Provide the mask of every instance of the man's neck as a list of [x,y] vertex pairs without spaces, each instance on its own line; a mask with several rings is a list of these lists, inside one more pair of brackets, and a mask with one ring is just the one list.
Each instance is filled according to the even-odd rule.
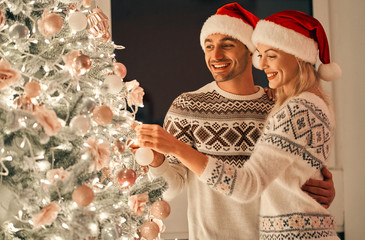
[[227,92],[238,95],[250,95],[256,93],[258,90],[257,86],[254,85],[253,77],[251,73],[246,75],[247,76],[243,75],[227,81],[221,82],[217,82],[218,87]]

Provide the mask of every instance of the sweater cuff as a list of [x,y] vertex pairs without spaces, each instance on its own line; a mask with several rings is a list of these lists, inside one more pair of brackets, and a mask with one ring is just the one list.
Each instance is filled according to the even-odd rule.
[[199,177],[200,181],[201,181],[206,183],[211,176],[213,171],[216,167],[216,165],[217,159],[211,158],[213,157],[208,157],[208,161],[206,166],[204,170]]
[[163,162],[160,166],[156,167],[149,166],[149,172],[153,177],[157,177],[161,176],[166,172],[169,167],[169,162],[167,158],[165,158]]

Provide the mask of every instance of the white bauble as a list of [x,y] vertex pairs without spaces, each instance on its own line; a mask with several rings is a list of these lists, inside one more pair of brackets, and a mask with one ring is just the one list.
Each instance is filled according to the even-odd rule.
[[70,14],[68,22],[69,27],[74,31],[81,31],[85,29],[86,29],[87,25],[87,18],[83,13],[79,12],[75,12]]
[[138,164],[142,166],[146,166],[150,164],[153,160],[154,156],[153,151],[149,148],[140,148],[136,150],[135,157]]
[[80,115],[75,117],[71,120],[70,125],[71,129],[75,132],[75,134],[79,136],[83,136],[90,130],[91,126],[91,122],[90,118],[84,115]]
[[119,93],[122,89],[124,84],[121,78],[117,75],[110,75],[108,76],[107,76],[104,82],[104,83],[106,87],[108,92],[114,94],[115,94]]

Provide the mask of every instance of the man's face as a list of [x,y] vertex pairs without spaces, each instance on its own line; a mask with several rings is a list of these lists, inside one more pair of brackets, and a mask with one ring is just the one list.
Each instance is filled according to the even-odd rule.
[[237,77],[244,73],[247,68],[248,64],[252,64],[250,52],[244,44],[238,40],[227,35],[219,34],[211,34],[206,38],[204,48],[206,64],[207,64],[208,68],[212,74],[215,81],[220,82],[228,81]]

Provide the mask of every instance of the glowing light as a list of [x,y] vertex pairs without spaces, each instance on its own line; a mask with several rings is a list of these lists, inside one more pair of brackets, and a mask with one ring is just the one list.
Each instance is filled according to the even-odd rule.
[[62,227],[66,229],[69,229],[69,227],[66,223],[62,223]]
[[40,182],[48,185],[51,184],[48,180],[44,179],[41,179]]
[[61,37],[60,42],[65,42],[65,40],[66,39],[62,38]]
[[96,211],[96,207],[90,207],[91,212],[92,211]]
[[25,147],[25,139],[21,142],[20,147],[23,148]]
[[37,164],[38,168],[42,171],[45,171],[49,169],[50,167],[50,163],[47,161],[41,161],[37,162]]
[[45,39],[45,43],[48,44],[50,44],[50,41],[47,39]]
[[100,219],[103,220],[107,219],[109,216],[107,213],[102,212],[100,215]]
[[20,218],[22,218],[23,214],[22,209],[21,211],[20,209],[18,213]]

